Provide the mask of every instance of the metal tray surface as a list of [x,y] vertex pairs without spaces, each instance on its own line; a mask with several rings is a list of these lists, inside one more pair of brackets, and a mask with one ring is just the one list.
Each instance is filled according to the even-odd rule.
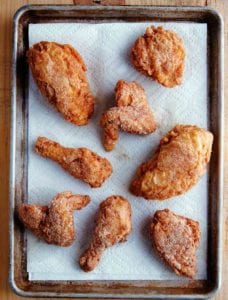
[[[73,5],[61,6],[32,6],[21,7],[15,14],[13,24],[14,28],[12,66],[12,97],[11,128],[11,153],[10,176],[10,258],[9,281],[12,288],[16,293],[22,296],[39,297],[77,297],[120,298],[183,299],[204,299],[212,296],[219,288],[221,281],[221,222],[223,183],[223,23],[221,17],[216,11],[207,8],[185,7],[120,6],[77,6]],[[27,198],[27,154],[28,78],[28,67],[25,54],[28,47],[28,23],[65,22],[91,22],[104,22],[123,21],[127,22],[146,21],[205,22],[208,26],[208,91],[209,113],[209,126],[214,135],[213,153],[210,165],[209,176],[208,225],[208,251],[207,256],[208,280],[194,280],[184,281],[180,280],[162,281],[155,280],[147,281],[29,281],[26,268],[26,241],[23,228],[17,221],[14,215],[16,207]]]

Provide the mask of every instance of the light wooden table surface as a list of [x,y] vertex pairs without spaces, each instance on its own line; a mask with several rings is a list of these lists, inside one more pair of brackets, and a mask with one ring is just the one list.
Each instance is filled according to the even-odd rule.
[[[9,164],[10,106],[10,89],[11,51],[12,29],[12,19],[15,12],[20,6],[27,4],[77,4],[78,0],[72,1],[65,0],[59,1],[46,0],[42,1],[36,0],[0,0],[0,137],[1,141],[0,152],[0,190],[1,194],[0,199],[0,218],[1,222],[0,231],[0,300],[12,300],[23,299],[14,294],[10,289],[8,283],[8,205],[8,186]],[[140,0],[101,0],[101,2],[120,4],[130,4],[134,5],[138,4],[153,5],[185,5],[210,6],[218,10],[223,16],[225,25],[225,121],[228,119],[228,106],[226,103],[226,98],[228,98],[228,0]],[[215,296],[213,300],[224,300],[228,299],[228,175],[228,170],[227,166],[228,156],[228,143],[227,122],[225,122],[225,149],[224,192],[223,227],[224,231],[223,238],[223,283],[220,292]],[[80,3],[89,4],[93,4],[93,0],[80,0]]]

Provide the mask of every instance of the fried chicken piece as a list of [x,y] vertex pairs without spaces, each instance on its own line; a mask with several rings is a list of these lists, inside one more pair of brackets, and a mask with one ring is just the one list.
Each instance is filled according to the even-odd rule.
[[147,199],[154,199],[163,200],[178,195],[182,194],[187,191],[198,182],[199,178],[206,172],[206,166],[210,159],[213,140],[213,136],[210,132],[196,126],[188,125],[177,125],[160,141],[160,145],[157,151],[154,155],[152,159],[142,164],[137,171],[136,178],[131,185],[131,190],[135,195],[143,197]]
[[48,139],[44,137],[39,137],[36,142],[35,147],[36,152],[44,157],[49,158],[56,162],[60,165],[74,177],[82,180],[87,183],[92,187],[100,187],[105,180],[111,175],[112,171],[112,167],[110,163],[107,159],[100,156],[94,152],[86,148],[66,148],[62,146],[58,143]]
[[103,114],[100,123],[104,130],[104,146],[107,151],[111,151],[115,146],[117,142],[118,138],[118,132],[119,128],[129,133],[139,134],[143,135],[151,133],[156,130],[156,125],[154,117],[152,112],[147,101],[144,89],[136,82],[128,82],[123,80],[119,80],[116,85],[115,89],[116,97],[116,101],[117,107],[113,107]]
[[131,56],[132,62],[137,69],[146,75],[150,77],[166,87],[173,87],[181,84],[183,75],[184,68],[185,52],[183,42],[178,36],[175,32],[168,30],[163,29],[161,26],[157,27],[152,26],[147,28],[145,34],[137,39],[132,49]]
[[199,245],[200,236],[200,232],[199,223],[191,219],[181,216],[177,215],[169,210],[165,209],[156,212],[150,225],[150,237],[152,241],[154,247],[158,253],[161,258],[173,269],[176,274],[194,278],[196,273],[196,251]]
[[28,60],[34,78],[41,92],[51,104],[55,106],[59,112],[63,115],[66,120],[78,125],[86,125],[94,110],[94,98],[90,90],[86,75],[86,66],[81,56],[74,48],[69,45],[43,41],[34,45],[27,51]]
[[48,243],[66,247],[71,245],[75,239],[75,234],[73,212],[75,210],[79,210],[86,206],[90,201],[90,196],[74,195],[70,192],[63,192],[56,195],[54,199],[51,202],[50,207],[46,206],[35,205],[29,204],[21,204],[18,208],[18,214],[20,219],[25,226],[35,235],[39,238],[44,240]]
[[103,251],[107,248],[112,246],[117,243],[125,241],[127,237],[131,231],[132,227],[131,222],[131,205],[127,200],[120,196],[113,195],[109,197],[104,201],[100,205],[100,207],[92,240],[90,245],[88,249],[81,255],[80,260],[80,266],[84,271],[88,272],[93,270],[98,264],[101,258]]

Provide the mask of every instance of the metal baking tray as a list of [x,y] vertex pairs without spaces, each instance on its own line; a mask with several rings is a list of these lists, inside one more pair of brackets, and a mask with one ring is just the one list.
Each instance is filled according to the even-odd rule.
[[[24,6],[16,12],[13,23],[14,29],[12,67],[12,93],[11,138],[10,192],[10,262],[9,281],[14,292],[22,296],[51,297],[84,297],[113,298],[190,299],[201,299],[211,297],[219,288],[221,281],[221,231],[223,187],[223,23],[219,14],[214,10],[207,8],[185,7],[122,6]],[[129,22],[144,21],[203,22],[208,24],[208,80],[209,126],[214,135],[213,154],[211,159],[209,175],[208,224],[208,241],[207,266],[208,280],[183,280],[160,281],[156,280],[138,281],[31,281],[28,278],[26,260],[26,241],[24,229],[18,223],[14,215],[15,207],[27,198],[27,133],[28,125],[27,121],[28,113],[28,65],[26,61],[26,51],[28,47],[28,23],[73,22],[91,22],[103,22],[122,21]]]

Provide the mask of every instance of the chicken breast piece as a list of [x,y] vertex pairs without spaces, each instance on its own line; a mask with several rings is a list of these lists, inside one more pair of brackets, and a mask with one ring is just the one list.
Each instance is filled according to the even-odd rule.
[[150,237],[152,241],[154,247],[158,253],[161,258],[173,269],[176,274],[194,278],[196,274],[196,252],[199,245],[200,237],[200,232],[199,223],[188,218],[181,216],[177,215],[169,210],[165,209],[156,212],[150,225]]
[[183,42],[174,31],[166,30],[160,26],[156,28],[155,26],[147,27],[145,34],[137,39],[132,49],[131,56],[132,62],[137,69],[146,75],[150,77],[166,87],[173,87],[181,84],[184,70],[185,51],[184,47]]
[[112,167],[110,163],[107,159],[100,156],[96,153],[86,148],[68,148],[64,147],[58,143],[44,137],[39,137],[36,142],[35,147],[36,152],[45,158],[49,158],[56,162],[63,168],[67,171],[74,177],[82,180],[87,183],[92,187],[96,188],[101,186],[106,179],[111,175],[112,171]]
[[177,125],[160,141],[160,145],[153,158],[141,165],[138,170],[136,176],[131,185],[131,190],[135,195],[144,197],[146,199],[155,199],[162,200],[182,194],[187,191],[197,183],[200,177],[205,173],[207,164],[210,159],[213,140],[213,136],[210,132],[196,126],[188,125]]
[[86,66],[81,56],[74,48],[69,45],[59,44],[57,43],[43,41],[34,45],[27,51],[28,60],[33,76],[41,92],[46,98],[64,117],[68,121],[78,125],[86,125],[94,110],[94,98],[90,90],[86,75]]
[[93,270],[98,264],[105,249],[114,245],[120,242],[125,241],[127,237],[131,231],[132,227],[131,220],[131,206],[127,199],[117,195],[114,195],[109,197],[104,201],[100,204],[98,216],[96,220],[96,224],[92,240],[88,249],[81,255],[80,260],[80,266],[84,271],[88,272]]
[[103,113],[100,123],[104,130],[104,139],[103,143],[106,150],[108,151],[113,150],[117,142],[118,138],[118,134],[119,128],[129,133],[139,134],[144,135],[152,133],[156,128],[156,123],[152,112],[146,98],[145,92],[141,85],[136,82],[128,82],[123,80],[119,80],[116,85],[115,89],[116,97],[116,104],[117,106],[110,109],[107,112]]
[[56,195],[52,201],[50,207],[46,206],[42,206],[33,204],[21,204],[18,208],[18,214],[21,221],[33,234],[40,238],[44,240],[48,243],[66,247],[71,245],[76,238],[75,233],[73,213],[74,210],[79,210],[86,206],[90,201],[90,196],[74,195],[70,192],[63,192]]

